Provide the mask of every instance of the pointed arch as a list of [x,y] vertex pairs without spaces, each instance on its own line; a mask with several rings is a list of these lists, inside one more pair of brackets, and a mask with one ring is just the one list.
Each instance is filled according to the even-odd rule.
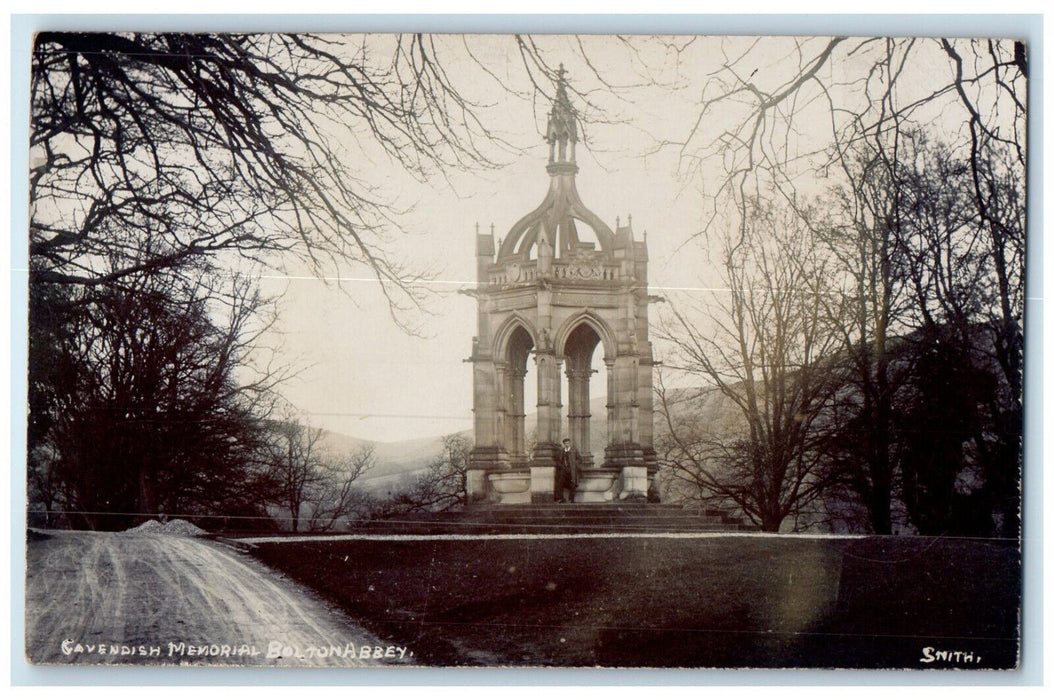
[[505,320],[493,336],[492,349],[492,356],[497,360],[502,361],[506,360],[509,347],[509,342],[517,328],[522,328],[530,337],[533,347],[538,348],[538,334],[534,324],[518,312],[513,312],[509,318]]
[[556,351],[561,355],[566,355],[566,347],[568,340],[575,329],[584,323],[590,327],[598,336],[604,349],[604,357],[609,358],[614,358],[617,350],[614,334],[606,322],[597,314],[591,310],[585,309],[568,319],[559,329],[554,340]]

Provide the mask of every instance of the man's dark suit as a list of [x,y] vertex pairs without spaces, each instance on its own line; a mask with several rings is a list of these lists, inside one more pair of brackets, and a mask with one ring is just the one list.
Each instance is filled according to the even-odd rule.
[[564,490],[568,490],[570,502],[574,502],[575,493],[579,480],[580,455],[573,447],[568,450],[561,450],[558,459],[556,479],[555,500],[564,501]]

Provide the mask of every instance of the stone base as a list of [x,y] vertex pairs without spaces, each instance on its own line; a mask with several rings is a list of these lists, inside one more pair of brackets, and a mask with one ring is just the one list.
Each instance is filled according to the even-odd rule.
[[[536,446],[529,459],[524,455],[510,455],[501,448],[477,448],[473,450],[466,476],[467,501],[471,504],[489,503],[507,505],[534,503],[552,503],[554,498],[556,467],[562,447],[554,443],[544,443]],[[648,501],[650,484],[653,478],[657,461],[654,450],[631,444],[607,447],[604,465],[598,468],[583,463],[575,496],[576,503],[643,502]]]
[[470,468],[466,470],[466,499],[469,504],[483,502],[487,499],[488,491],[487,478],[487,473],[485,469],[475,468]]
[[487,446],[477,446],[472,449],[469,458],[469,468],[493,469],[498,467],[503,464],[507,464],[509,460],[509,454],[503,447]]
[[645,466],[645,457],[643,449],[639,444],[627,444],[608,446],[605,451],[604,467],[614,469],[620,470],[625,467]]
[[652,448],[645,447],[643,450],[643,457],[645,466],[647,467],[649,476],[653,476],[658,471],[659,465],[656,451]]
[[552,503],[554,500],[555,478],[555,467],[549,466],[532,466],[530,469],[530,501],[533,503]]
[[576,491],[575,502],[588,503],[606,503],[613,502],[617,496],[619,480],[619,474],[616,470],[598,469],[583,469],[580,474],[578,487]]
[[646,502],[648,493],[648,480],[647,467],[643,466],[623,467],[621,476],[622,486],[619,495],[619,500],[631,502]]
[[531,476],[528,472],[509,471],[492,473],[487,476],[490,486],[490,500],[495,503],[512,505],[531,503]]

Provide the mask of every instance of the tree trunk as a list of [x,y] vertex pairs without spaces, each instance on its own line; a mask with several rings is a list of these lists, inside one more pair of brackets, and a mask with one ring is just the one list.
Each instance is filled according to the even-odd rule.
[[156,502],[153,488],[145,469],[141,468],[139,472],[138,507],[138,511],[141,515],[148,516],[154,516],[157,512]]
[[[892,487],[887,473],[879,477],[873,474],[872,496],[868,505],[873,533],[882,535],[892,534],[891,513]],[[885,470],[888,472],[888,465]]]

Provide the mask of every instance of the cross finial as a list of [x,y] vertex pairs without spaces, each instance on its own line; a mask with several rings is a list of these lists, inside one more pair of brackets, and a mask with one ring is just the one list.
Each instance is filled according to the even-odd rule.
[[567,94],[566,70],[561,62],[554,74],[556,81],[556,89],[546,131],[546,140],[550,145],[549,164],[567,164],[574,165],[575,158],[574,145],[578,140],[575,113]]

